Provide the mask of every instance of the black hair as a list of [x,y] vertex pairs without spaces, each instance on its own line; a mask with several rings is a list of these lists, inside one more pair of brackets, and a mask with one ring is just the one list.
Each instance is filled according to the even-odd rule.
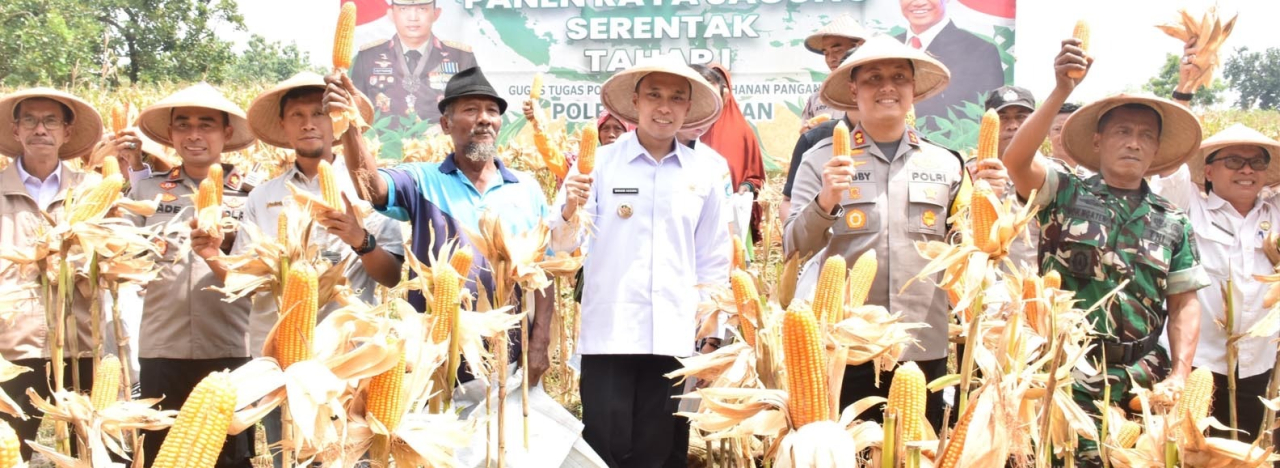
[[1078,110],[1081,106],[1077,104],[1073,103],[1064,103],[1061,107],[1058,113],[1059,115],[1066,114],[1071,114]]
[[728,87],[728,82],[727,78],[720,70],[700,64],[691,64],[689,67],[696,71],[707,81],[718,89],[722,91]]
[[13,118],[15,121],[19,119],[21,105],[26,102],[32,100],[46,100],[58,104],[63,114],[63,119],[64,123],[71,123],[74,119],[74,114],[69,106],[57,100],[51,98],[40,96],[35,96],[37,97],[28,98],[18,102],[14,107],[13,114]]
[[[868,65],[866,64],[851,68],[849,76],[850,80],[856,82],[856,74],[862,67]],[[904,58],[908,63],[914,77],[916,70],[914,60]],[[885,60],[893,60],[891,57]],[[849,53],[852,54],[852,51]]]
[[[222,116],[223,123],[224,127],[229,127],[230,125],[229,113],[225,111],[219,111]],[[169,112],[170,116],[169,117],[170,122],[172,122],[174,112],[177,108],[171,108]],[[198,106],[192,106],[195,107],[200,107]]]
[[[641,84],[647,77],[656,72],[652,72],[646,74],[639,79],[636,83],[634,91],[635,94],[639,94]],[[689,93],[691,97],[693,93],[693,85],[692,80],[688,82],[689,88]],[[690,65],[691,67],[694,65]]]
[[1100,117],[1095,131],[1101,134],[1107,123],[1114,117],[1113,112],[1121,109],[1133,111],[1148,111],[1155,115],[1157,122],[1157,136],[1162,135],[1163,127],[1162,117],[1156,109],[1148,105],[1137,103],[1128,103],[1109,110]]
[[299,99],[314,94],[323,94],[323,88],[317,87],[297,87],[289,90],[280,98],[279,107],[279,117],[283,120],[286,106],[289,101]]

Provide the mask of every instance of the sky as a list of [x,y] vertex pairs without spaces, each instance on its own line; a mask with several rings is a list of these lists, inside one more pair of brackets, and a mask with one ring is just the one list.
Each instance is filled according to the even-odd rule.
[[[1069,36],[1077,19],[1088,19],[1092,28],[1091,54],[1096,60],[1090,74],[1071,97],[1072,101],[1085,102],[1122,92],[1139,92],[1142,85],[1160,69],[1167,53],[1179,53],[1182,45],[1153,26],[1159,23],[1176,21],[1178,8],[1187,7],[1192,11],[1200,11],[1215,2],[1208,0],[1017,0],[1016,85],[1027,87],[1041,100],[1053,89],[1052,62],[1060,47],[1060,41]],[[332,29],[337,17],[336,0],[239,1],[248,30],[273,40],[294,42],[320,66],[329,64],[332,45]],[[1280,0],[1218,0],[1219,9],[1228,14],[1233,11],[1241,13],[1234,31],[1223,47],[1222,62],[1238,48],[1246,45],[1255,50],[1280,46],[1280,35],[1275,30],[1275,19],[1280,17]],[[243,44],[249,36],[242,32],[225,32],[227,36]],[[281,21],[282,18],[297,18],[298,12],[305,12],[302,20]]]

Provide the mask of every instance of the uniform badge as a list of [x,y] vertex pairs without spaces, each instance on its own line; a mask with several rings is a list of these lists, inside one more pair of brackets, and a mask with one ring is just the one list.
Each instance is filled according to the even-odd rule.
[[861,148],[851,150],[850,156],[858,156],[864,154],[866,150]]
[[1002,95],[1002,99],[1006,102],[1014,101],[1018,99],[1017,93],[1011,89],[1005,91]]
[[629,219],[633,214],[633,210],[632,206],[628,203],[623,203],[618,206],[617,213],[620,218],[625,219]]
[[238,209],[242,207],[245,203],[246,198],[242,197],[226,197],[224,201],[225,206],[232,209]]
[[369,85],[372,86],[376,85],[378,82],[378,78],[377,76],[373,76],[371,75],[369,79]]
[[455,74],[458,72],[457,67],[457,63],[450,61],[446,61],[441,64],[442,72],[449,74]]
[[390,111],[391,100],[385,93],[380,93],[375,96],[374,102],[379,111],[383,113],[389,113]]
[[177,186],[176,182],[168,181],[164,182],[163,182],[159,185],[161,189],[166,190],[170,190],[176,187]]
[[865,227],[867,219],[865,214],[862,210],[856,209],[851,209],[845,216],[846,225],[851,229],[861,229]]
[[937,188],[931,187],[929,187],[924,190],[924,193],[928,198],[935,199],[937,198]]
[[171,180],[175,180],[179,178],[180,178],[181,174],[180,168],[173,168],[170,172],[168,178]]
[[908,135],[909,143],[913,145],[919,145],[919,141],[918,137],[915,132],[909,132]]
[[239,173],[235,172],[229,175],[225,185],[232,190],[240,191],[242,184],[242,178]]
[[1271,223],[1268,221],[1262,221],[1259,225],[1260,229],[1269,231],[1271,228]]
[[865,137],[863,131],[859,129],[853,133],[853,140],[855,144],[860,146],[865,144]]
[[936,222],[936,213],[932,210],[925,210],[922,216],[922,223],[927,227],[931,228],[935,226]]
[[857,200],[861,198],[860,187],[851,187],[849,190],[849,198],[853,200]]
[[164,202],[172,202],[178,199],[178,196],[175,195],[170,193],[163,193],[161,196],[161,201]]

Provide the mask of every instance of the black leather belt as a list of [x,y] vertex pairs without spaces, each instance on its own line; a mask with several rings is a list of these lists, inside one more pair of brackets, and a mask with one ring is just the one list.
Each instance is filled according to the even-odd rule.
[[1126,367],[1132,365],[1156,349],[1159,344],[1160,331],[1163,327],[1153,328],[1152,333],[1140,340],[1129,342],[1115,342],[1102,340],[1096,341],[1097,346],[1090,352],[1091,356],[1101,358],[1105,351],[1105,360],[1108,366],[1117,365],[1122,365]]

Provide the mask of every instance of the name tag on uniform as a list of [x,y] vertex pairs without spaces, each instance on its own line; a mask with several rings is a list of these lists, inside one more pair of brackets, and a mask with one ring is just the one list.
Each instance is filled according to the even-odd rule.
[[634,195],[640,194],[638,188],[614,188],[612,191],[613,194]]

